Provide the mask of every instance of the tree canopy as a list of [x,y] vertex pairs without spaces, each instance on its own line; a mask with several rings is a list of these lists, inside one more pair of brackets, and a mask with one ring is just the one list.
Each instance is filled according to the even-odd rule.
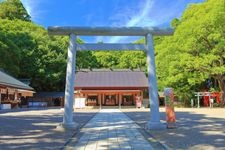
[[[160,87],[170,86],[175,87],[177,92],[179,92],[179,95],[186,94],[185,97],[188,98],[186,93],[192,93],[192,91],[197,91],[201,86],[207,79],[213,79],[215,83],[218,83],[220,91],[225,92],[224,84],[225,84],[225,49],[224,45],[225,37],[225,21],[224,23],[225,17],[225,6],[223,0],[209,0],[203,3],[190,5],[185,11],[180,20],[177,19],[172,22],[172,25],[175,26],[175,32],[173,36],[165,38],[161,44],[156,45],[156,49],[161,52],[156,56],[157,62],[157,71],[160,79],[159,82]],[[223,95],[224,100],[224,94]]]
[[[155,52],[156,60],[158,82],[159,90],[163,90],[164,87],[173,87],[177,95],[179,95],[181,100],[189,101],[190,97],[194,91],[205,90],[212,88],[218,88],[221,92],[225,93],[225,30],[225,9],[224,0],[207,0],[202,3],[189,5],[183,14],[181,18],[176,18],[171,22],[171,26],[175,29],[174,35],[167,37],[154,37]],[[49,36],[45,28],[41,27],[30,21],[30,17],[19,0],[5,0],[0,3],[0,55],[1,53],[0,68],[4,69],[9,73],[19,78],[27,78],[31,79],[31,86],[38,91],[47,91],[64,90],[67,54],[68,42],[68,37]],[[77,69],[86,68],[140,68],[146,72],[146,52],[142,51],[77,51],[76,65]],[[209,86],[206,82],[210,80],[215,84]],[[135,43],[144,43],[144,39],[140,39]],[[79,38],[76,42],[83,43]],[[225,94],[222,98],[225,103]]]
[[19,20],[14,20],[0,19],[0,50],[1,54],[3,53],[0,65],[0,67],[6,70],[11,74],[19,78],[31,78],[31,86],[38,90],[48,90],[53,89],[57,90],[64,81],[66,61],[67,38],[57,37],[49,37],[46,30],[42,27],[35,24],[31,22],[27,22]]
[[31,19],[30,15],[27,12],[20,0],[5,0],[0,3],[0,18],[3,19],[7,19],[12,20],[19,19],[25,21],[32,21],[29,19]]

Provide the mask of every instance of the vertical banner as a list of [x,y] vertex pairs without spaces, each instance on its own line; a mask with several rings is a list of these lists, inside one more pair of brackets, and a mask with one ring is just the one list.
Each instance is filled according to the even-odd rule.
[[174,98],[173,89],[171,88],[166,88],[164,89],[165,101],[166,114],[167,128],[176,128],[176,119],[174,109]]

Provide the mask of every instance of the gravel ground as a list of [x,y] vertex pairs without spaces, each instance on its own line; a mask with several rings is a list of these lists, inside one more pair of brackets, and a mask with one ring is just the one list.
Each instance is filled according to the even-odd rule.
[[[55,128],[62,122],[63,110],[58,108],[54,109],[28,109],[6,110],[0,110],[0,149],[8,150],[13,149],[19,150],[32,149],[58,149],[62,148],[69,139],[77,132],[76,130],[72,131],[67,131],[65,132],[59,129]],[[98,109],[76,109],[74,115],[74,121],[78,123],[81,127],[93,117],[95,113],[99,111]]]
[[[167,145],[171,149],[203,149],[212,150],[225,149],[225,108],[212,108],[214,109],[206,108],[199,108],[201,109],[193,108],[175,108],[177,121],[176,123],[177,127],[176,129],[169,129],[158,131],[148,131],[152,137],[158,141],[162,143]],[[122,109],[122,111],[144,129],[146,124],[150,117],[149,109]],[[160,108],[160,112],[161,122],[165,123],[165,108]]]

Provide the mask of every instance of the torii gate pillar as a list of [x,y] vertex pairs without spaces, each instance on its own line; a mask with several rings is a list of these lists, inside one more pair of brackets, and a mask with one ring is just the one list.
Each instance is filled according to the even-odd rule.
[[74,34],[70,34],[69,37],[70,37],[70,41],[68,51],[67,65],[66,76],[65,96],[65,101],[63,122],[62,122],[61,126],[66,129],[76,129],[78,126],[78,124],[74,122],[73,121],[73,111],[74,93],[74,87],[75,75],[76,57],[76,37]]
[[154,52],[154,48],[153,37],[151,34],[147,34],[145,38],[147,47],[146,49],[147,53],[147,57],[148,73],[148,82],[149,86],[148,91],[149,89],[150,107],[150,119],[146,126],[149,129],[164,129],[167,127],[161,123],[160,120],[159,106],[158,95],[157,81],[156,74],[155,59]]

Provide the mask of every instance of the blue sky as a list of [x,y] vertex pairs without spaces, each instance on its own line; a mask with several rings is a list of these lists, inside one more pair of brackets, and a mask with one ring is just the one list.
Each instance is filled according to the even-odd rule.
[[[34,22],[45,27],[52,26],[118,26],[116,27],[128,26],[147,27],[151,26],[164,27],[169,27],[170,23],[173,18],[179,18],[189,3],[197,3],[205,1],[203,0],[63,0],[21,0],[28,12],[31,16]],[[95,42],[102,41],[106,43],[116,43],[114,42],[127,43],[132,42],[141,37],[105,37],[100,36],[96,37],[80,37],[86,42]]]

